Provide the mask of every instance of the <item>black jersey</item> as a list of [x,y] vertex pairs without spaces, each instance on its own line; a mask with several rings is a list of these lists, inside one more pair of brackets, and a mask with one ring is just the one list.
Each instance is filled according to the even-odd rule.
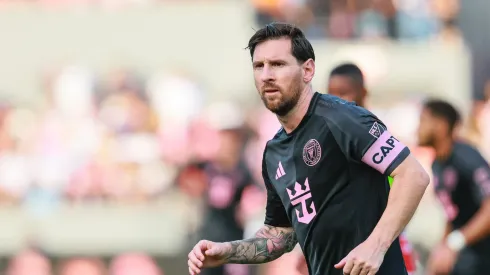
[[[479,209],[483,200],[490,196],[490,169],[488,164],[479,152],[473,147],[467,144],[460,142],[455,142],[450,155],[446,160],[435,160],[432,165],[435,189],[438,198],[444,208],[448,221],[451,222],[454,229],[462,228],[475,214]],[[471,248],[490,256],[490,236],[471,246]]]
[[243,238],[244,231],[243,227],[238,221],[237,214],[244,190],[254,184],[250,173],[246,165],[242,161],[238,166],[230,171],[222,171],[217,166],[212,163],[208,163],[204,164],[204,171],[207,177],[208,187],[205,195],[206,209],[201,231],[201,238],[221,242],[230,241]]
[[[389,186],[387,177],[410,153],[409,149],[390,134],[383,123],[374,115],[365,109],[334,96],[315,93],[306,115],[296,129],[288,135],[282,128],[267,144],[263,160],[263,175],[268,193],[265,224],[281,227],[293,227],[308,263],[309,275],[342,275],[342,270],[338,270],[333,267],[353,249],[368,238],[384,212],[388,200]],[[405,275],[406,271],[398,238],[388,251],[377,275]]]

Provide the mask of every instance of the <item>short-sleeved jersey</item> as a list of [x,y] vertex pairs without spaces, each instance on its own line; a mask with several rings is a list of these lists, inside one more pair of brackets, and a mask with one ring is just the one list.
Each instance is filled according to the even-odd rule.
[[245,189],[253,184],[253,181],[250,173],[244,162],[240,162],[235,168],[229,171],[224,171],[220,169],[212,163],[205,163],[202,168],[207,178],[207,189],[205,195],[206,208],[205,215],[200,234],[200,238],[221,242],[234,240],[243,238],[244,230],[237,217],[238,209]]
[[[448,158],[444,160],[435,160],[432,165],[435,189],[437,196],[445,211],[448,220],[452,225],[454,229],[462,228],[475,214],[480,208],[482,201],[490,197],[490,169],[488,164],[479,152],[473,147],[465,143],[459,142],[455,142],[453,146],[452,151]],[[474,245],[473,248],[479,251],[485,251],[485,254],[490,255],[490,236]]]
[[[367,239],[383,214],[387,204],[389,191],[388,176],[410,153],[409,149],[390,134],[383,123],[374,115],[365,109],[334,96],[315,93],[305,116],[295,130],[288,134],[282,129],[267,143],[263,160],[263,175],[268,193],[265,224],[281,227],[293,227],[308,263],[309,275],[342,275],[342,271],[333,267],[354,248]],[[406,272],[398,238],[388,250],[378,275],[404,275]]]

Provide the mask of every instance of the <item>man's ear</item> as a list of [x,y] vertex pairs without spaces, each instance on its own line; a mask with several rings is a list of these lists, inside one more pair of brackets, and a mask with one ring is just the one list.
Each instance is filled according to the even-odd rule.
[[303,71],[303,80],[306,84],[307,83],[311,82],[315,74],[315,62],[312,58],[309,59],[303,63],[302,67]]

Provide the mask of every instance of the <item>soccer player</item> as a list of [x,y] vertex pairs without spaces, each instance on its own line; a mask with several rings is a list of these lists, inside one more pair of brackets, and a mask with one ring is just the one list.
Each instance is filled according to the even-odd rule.
[[[249,41],[255,84],[265,106],[277,115],[282,127],[272,140],[267,143],[263,158],[263,176],[267,190],[266,218],[263,226],[256,234],[255,238],[222,243],[217,243],[204,240],[200,241],[188,255],[189,274],[197,274],[204,268],[230,263],[257,264],[271,261],[290,251],[299,242],[307,260],[309,273],[313,275],[367,275],[407,275],[397,237],[413,215],[429,182],[428,175],[406,147],[388,132],[382,122],[365,109],[330,95],[322,95],[313,91],[311,82],[315,73],[315,57],[313,48],[300,29],[288,24],[272,23],[257,31]],[[393,176],[395,182],[390,193],[387,175]]]
[[[327,90],[329,94],[339,97],[347,101],[354,102],[365,109],[365,101],[368,94],[367,89],[365,86],[364,77],[360,68],[356,65],[352,63],[344,63],[335,67],[330,73]],[[399,237],[400,241],[400,245],[405,264],[408,274],[415,274],[416,270],[416,263],[413,249],[403,232]],[[303,256],[299,256],[302,257],[298,261],[298,271],[304,275],[308,275],[305,269],[305,260]],[[393,178],[389,177],[388,181],[391,187],[393,182]]]
[[420,124],[418,132],[420,145],[435,148],[436,157],[432,165],[435,191],[445,210],[447,217],[446,231],[441,242],[432,253],[428,263],[429,274],[480,275],[490,274],[490,169],[488,164],[475,148],[464,142],[455,140],[454,133],[456,127],[460,120],[460,116],[457,110],[449,103],[439,100],[431,100],[426,102],[420,116]]
[[[197,235],[198,239],[205,239],[218,242],[224,242],[244,238],[244,224],[247,215],[246,211],[251,211],[250,207],[245,209],[243,201],[250,197],[250,190],[263,190],[258,186],[256,186],[248,166],[245,162],[243,151],[243,145],[246,141],[246,131],[245,122],[242,114],[235,105],[227,103],[221,103],[211,106],[209,116],[207,120],[217,133],[217,138],[219,145],[214,155],[209,159],[188,165],[182,172],[180,179],[185,181],[185,174],[199,174],[206,187],[203,196],[203,221]],[[251,266],[232,264],[228,264],[203,270],[201,275],[226,275],[230,274],[247,275],[253,273]],[[190,188],[196,189],[196,185],[194,181]],[[195,240],[191,240],[193,246]]]
[[357,65],[350,63],[345,63],[340,65],[339,65],[332,70],[330,74],[328,83],[327,92],[332,95],[339,97],[347,101],[354,102],[359,106],[365,108],[365,101],[368,94],[367,90],[364,83],[364,78],[363,74],[361,70]]

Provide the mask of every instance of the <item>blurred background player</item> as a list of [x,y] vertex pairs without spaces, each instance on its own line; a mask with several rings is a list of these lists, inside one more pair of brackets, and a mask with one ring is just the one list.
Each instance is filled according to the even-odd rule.
[[[216,154],[209,160],[198,160],[184,169],[183,173],[196,173],[202,175],[197,177],[206,188],[202,188],[205,207],[205,212],[201,227],[198,231],[198,238],[221,242],[231,241],[244,238],[244,229],[247,213],[253,207],[247,207],[243,204],[251,200],[250,196],[244,200],[245,195],[253,193],[259,189],[253,183],[253,178],[244,160],[244,147],[246,136],[245,120],[239,108],[230,102],[221,102],[212,105],[207,113],[207,118],[213,129],[217,130],[218,146]],[[204,269],[201,274],[206,275],[249,275],[252,268],[246,265],[235,265],[231,264],[209,269]],[[189,188],[195,188],[195,184]]]
[[[352,63],[344,63],[339,65],[332,70],[329,77],[327,92],[332,95],[336,96],[348,101],[354,102],[358,105],[365,108],[366,98],[368,94],[367,90],[364,84],[364,78],[361,69],[356,65]],[[406,237],[405,233],[402,233],[399,238],[405,263],[409,274],[415,274],[416,270],[416,255],[410,243]],[[298,263],[298,270],[303,274],[308,274],[306,262],[302,255]],[[390,185],[393,183],[392,178],[389,178]]]
[[352,63],[346,63],[339,65],[332,70],[329,76],[328,82],[327,93],[341,98],[348,101],[355,102],[359,106],[366,108],[366,98],[368,94],[367,90],[364,84],[364,77],[362,72],[360,68],[356,65]]
[[453,106],[443,100],[431,100],[425,103],[420,117],[419,136],[419,145],[432,147],[435,151],[436,157],[432,165],[434,180],[435,191],[445,211],[447,218],[446,229],[442,240],[432,253],[428,266],[428,273],[436,275],[448,274],[459,275],[478,275],[489,274],[490,264],[490,169],[487,163],[478,151],[467,143],[455,139],[455,131],[460,121],[460,114]]

